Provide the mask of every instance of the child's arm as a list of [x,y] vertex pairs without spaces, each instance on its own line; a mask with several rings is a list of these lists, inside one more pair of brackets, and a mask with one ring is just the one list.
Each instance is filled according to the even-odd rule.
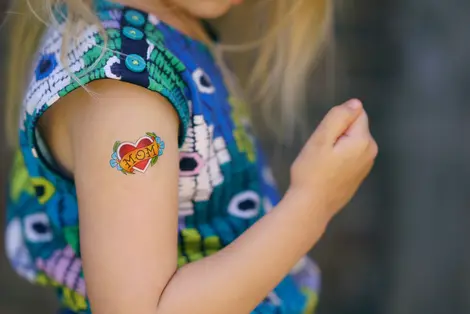
[[[81,245],[88,293],[94,314],[159,314],[174,313],[233,314],[248,313],[262,300],[317,241],[334,213],[347,202],[370,168],[375,153],[368,148],[368,130],[365,119],[358,118],[361,110],[351,110],[343,106],[333,112],[304,150],[292,170],[293,180],[290,191],[275,209],[241,236],[232,244],[218,253],[177,270],[177,228],[179,159],[177,143],[178,119],[170,105],[160,96],[136,87],[117,82],[92,83],[99,96],[95,100],[82,91],[71,94],[63,108],[68,138],[72,143],[70,169],[74,174],[79,202]],[[155,166],[149,168],[144,174],[124,175],[108,165],[114,141],[134,141],[148,132],[154,132],[163,139],[166,145],[164,152]],[[333,152],[333,144],[349,127],[348,136],[340,139],[342,151]],[[67,153],[59,150],[57,156],[65,155],[63,164],[67,164]],[[341,173],[345,180],[338,180]]]

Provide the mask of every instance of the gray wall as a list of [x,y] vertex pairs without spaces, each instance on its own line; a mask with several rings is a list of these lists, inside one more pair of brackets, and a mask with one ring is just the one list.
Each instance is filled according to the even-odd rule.
[[[363,314],[470,313],[470,254],[466,244],[470,236],[470,193],[465,193],[468,186],[470,147],[467,139],[468,131],[470,88],[470,41],[467,33],[470,14],[470,3],[463,0],[440,1],[434,0],[355,0],[338,4],[335,48],[330,50],[313,78],[309,117],[311,129],[330,106],[351,97],[361,97],[371,117],[371,127],[381,149],[375,168],[355,199],[333,222],[322,240],[312,253],[323,269],[324,284],[319,314]],[[54,303],[50,292],[32,287],[16,278],[0,253],[0,314],[53,313]],[[273,157],[274,168],[282,186],[286,186],[288,166],[297,153],[301,140],[288,148],[281,148],[267,137],[266,147]],[[3,161],[0,165],[0,173],[6,177],[8,168]],[[0,160],[6,160],[6,150],[0,148]],[[0,190],[0,200],[4,200],[3,186]]]

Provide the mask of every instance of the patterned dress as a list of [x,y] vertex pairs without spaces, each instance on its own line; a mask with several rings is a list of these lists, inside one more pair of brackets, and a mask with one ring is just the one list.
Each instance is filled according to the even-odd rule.
[[[172,104],[180,119],[179,234],[179,267],[215,253],[230,243],[273,207],[280,199],[270,170],[265,164],[263,156],[251,134],[243,103],[232,96],[225,85],[221,72],[208,48],[203,44],[188,37],[150,14],[109,2],[95,1],[95,9],[102,27],[91,25],[84,28],[77,39],[68,46],[66,66],[61,60],[63,21],[48,29],[40,46],[24,99],[20,121],[20,145],[13,165],[7,214],[6,239],[7,255],[17,273],[34,284],[55,287],[63,309],[69,313],[91,313],[82,268],[79,239],[78,207],[74,182],[61,173],[36,129],[37,121],[45,111],[70,92],[94,80],[105,79],[121,80],[161,94]],[[319,285],[319,272],[313,262],[305,257],[252,313],[284,313],[291,314],[312,313],[316,304]]]

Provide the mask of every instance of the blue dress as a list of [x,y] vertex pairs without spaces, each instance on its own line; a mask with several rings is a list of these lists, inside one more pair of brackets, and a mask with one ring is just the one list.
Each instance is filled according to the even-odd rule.
[[[31,73],[31,81],[25,93],[20,122],[19,148],[14,162],[11,179],[7,214],[6,241],[7,255],[17,273],[34,284],[55,287],[63,309],[69,313],[91,313],[82,268],[79,239],[78,206],[74,182],[62,174],[36,129],[37,122],[45,111],[70,92],[92,81],[103,79],[121,80],[161,94],[172,104],[180,119],[179,143],[180,147],[178,267],[216,253],[231,242],[265,214],[279,201],[279,195],[270,170],[266,165],[257,142],[250,133],[250,127],[243,101],[230,94],[210,50],[203,44],[179,32],[150,14],[109,2],[95,1],[95,9],[102,27],[91,25],[84,28],[77,40],[67,47],[67,66],[61,60],[63,21],[47,30],[41,43]],[[285,313],[289,314],[314,313],[319,286],[319,271],[311,260],[305,257],[277,287],[252,313]],[[104,37],[101,28],[107,33]]]

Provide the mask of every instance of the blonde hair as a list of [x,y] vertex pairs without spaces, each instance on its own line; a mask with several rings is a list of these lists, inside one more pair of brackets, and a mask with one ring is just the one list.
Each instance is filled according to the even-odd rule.
[[[221,52],[235,52],[231,55],[235,62],[236,73],[240,81],[244,81],[245,94],[250,101],[261,104],[265,117],[272,118],[274,104],[279,104],[278,116],[282,118],[282,124],[289,128],[295,124],[295,120],[298,115],[298,107],[304,103],[304,99],[307,79],[315,59],[326,37],[331,22],[332,8],[331,0],[266,0],[258,11],[246,4],[237,9],[234,14],[215,23],[221,34],[223,42],[220,46]],[[91,0],[16,0],[11,2],[8,18],[9,31],[6,106],[6,118],[7,134],[11,143],[17,142],[18,117],[28,73],[33,57],[46,26],[54,21],[52,16],[53,6],[66,4],[68,10],[64,44],[73,35],[78,21],[97,22],[97,18],[92,11],[90,4]],[[234,35],[232,21],[240,21],[241,17],[246,31],[241,32],[239,24]],[[250,11],[253,15],[252,18],[246,18]],[[235,40],[242,44],[236,45],[232,44]],[[263,13],[262,20],[257,14]],[[241,53],[245,58],[239,58]]]

